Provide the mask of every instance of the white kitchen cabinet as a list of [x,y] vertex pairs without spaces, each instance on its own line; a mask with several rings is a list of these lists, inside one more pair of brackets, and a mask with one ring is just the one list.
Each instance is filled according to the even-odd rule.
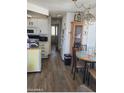
[[48,58],[49,52],[49,43],[47,42],[39,42],[39,47],[41,48],[41,52],[42,58]]
[[41,55],[42,57],[41,53],[41,49],[39,48],[29,48],[31,49],[27,49],[27,72],[37,72],[41,71]]
[[48,19],[45,18],[45,19],[32,18],[28,18],[27,21],[27,27],[30,28],[36,28],[38,33],[41,34],[48,34]]
[[32,27],[36,28],[38,24],[37,23],[37,19],[36,19],[31,18],[27,20],[27,25],[28,27]]
[[44,19],[38,19],[37,22],[37,27],[41,30],[41,34],[48,34],[48,20]]

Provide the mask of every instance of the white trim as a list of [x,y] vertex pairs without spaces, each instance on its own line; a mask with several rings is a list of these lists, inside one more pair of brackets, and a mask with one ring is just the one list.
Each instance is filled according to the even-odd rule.
[[49,11],[47,9],[43,8],[31,3],[27,2],[27,10],[33,11],[47,16],[49,15]]

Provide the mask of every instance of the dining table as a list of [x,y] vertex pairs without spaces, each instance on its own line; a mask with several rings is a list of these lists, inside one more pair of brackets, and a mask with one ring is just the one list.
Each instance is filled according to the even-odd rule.
[[85,85],[86,76],[87,66],[88,62],[90,64],[92,64],[96,63],[96,52],[94,51],[95,52],[84,51],[80,50],[82,51],[76,51],[76,57],[81,61],[79,62],[84,62],[84,71],[83,82]]

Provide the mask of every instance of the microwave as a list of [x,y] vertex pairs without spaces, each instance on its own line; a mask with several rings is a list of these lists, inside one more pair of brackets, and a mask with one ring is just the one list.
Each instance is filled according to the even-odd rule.
[[27,33],[34,33],[34,30],[32,29],[27,29]]
[[38,34],[35,28],[27,28],[27,34],[29,35],[36,34],[37,35]]

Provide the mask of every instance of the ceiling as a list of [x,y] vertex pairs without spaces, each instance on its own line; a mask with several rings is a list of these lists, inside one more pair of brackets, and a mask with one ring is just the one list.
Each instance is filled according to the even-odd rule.
[[48,16],[42,15],[39,13],[31,11],[28,10],[27,13],[29,15],[32,17],[41,18],[46,18]]
[[49,10],[50,14],[52,17],[56,17],[58,15],[62,15],[62,16],[67,12],[71,12],[82,11],[82,13],[85,9],[86,8],[92,7],[90,10],[90,11],[94,16],[96,13],[96,0],[77,0],[77,4],[79,5],[83,4],[85,6],[80,8],[81,9],[76,8],[76,7],[72,1],[73,0],[26,0],[29,2],[34,4],[38,6],[40,6]]

